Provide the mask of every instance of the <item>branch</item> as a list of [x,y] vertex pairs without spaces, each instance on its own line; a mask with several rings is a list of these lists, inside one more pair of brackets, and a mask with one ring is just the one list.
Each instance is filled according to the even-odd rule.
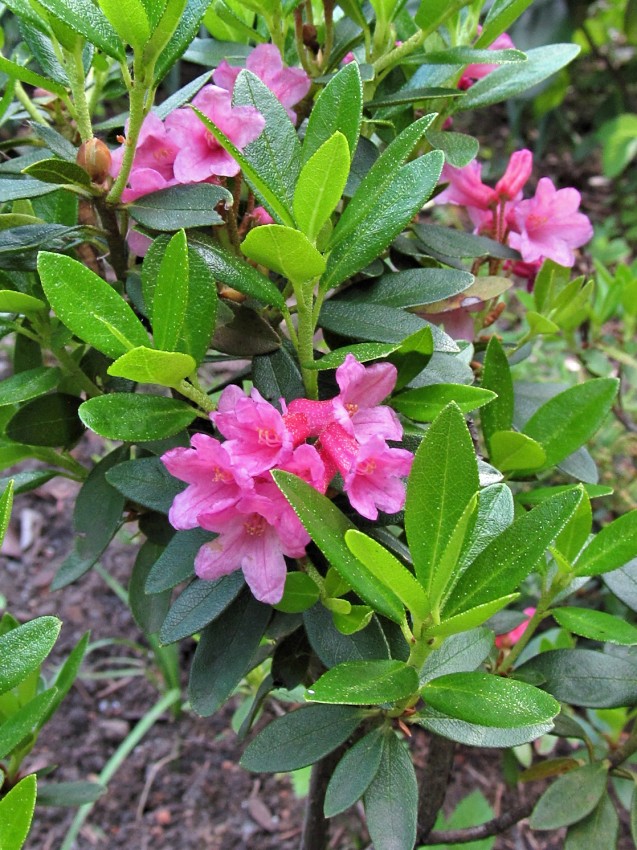
[[445,798],[455,754],[455,742],[432,733],[430,739],[428,756],[422,783],[418,811],[418,843],[426,843]]
[[424,839],[418,839],[425,845],[448,844],[458,844],[471,842],[497,835],[503,832],[530,815],[538,799],[539,795],[531,800],[510,809],[500,816],[477,826],[461,829],[451,830],[433,831]]

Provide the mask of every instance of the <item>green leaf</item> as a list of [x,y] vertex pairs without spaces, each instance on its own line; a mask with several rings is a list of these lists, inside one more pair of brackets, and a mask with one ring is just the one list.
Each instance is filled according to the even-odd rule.
[[47,86],[48,90],[62,97],[66,97],[66,89],[61,85],[52,80],[42,76],[20,65],[9,60],[3,56],[0,56],[0,72],[7,75],[10,79],[14,79],[36,87],[42,87]]
[[559,703],[549,695],[526,683],[481,672],[451,673],[434,679],[422,688],[423,699],[437,710],[447,715],[470,723],[507,728],[548,722],[560,712]]
[[448,131],[443,132],[430,130],[425,134],[428,141],[433,148],[441,150],[445,154],[445,159],[452,167],[462,168],[468,165],[477,156],[479,149],[479,141],[473,137],[463,133]]
[[367,825],[375,850],[412,850],[416,839],[417,823],[418,787],[414,768],[408,751],[403,743],[391,729],[384,727],[384,745],[379,767],[364,796],[364,802]]
[[161,439],[174,435],[186,427],[195,419],[196,411],[192,406],[176,399],[156,396],[125,393],[115,393],[93,398],[83,403],[79,409],[79,417],[85,425],[99,435],[107,438],[129,442],[141,442]]
[[175,586],[194,577],[194,559],[200,547],[214,538],[214,534],[199,528],[190,530],[177,532],[170,541],[151,569],[146,581],[146,592],[151,593],[158,593]]
[[107,792],[106,786],[96,782],[78,781],[68,781],[70,782],[41,783],[38,789],[37,800],[39,806],[66,806],[75,807],[96,801]]
[[34,399],[28,402],[16,412],[6,426],[6,436],[17,442],[30,445],[69,448],[84,434],[84,429],[78,417],[81,400],[75,396],[55,392]]
[[18,782],[0,801],[0,846],[5,850],[21,850],[29,832],[35,807],[37,779],[35,774],[30,774]]
[[538,408],[524,426],[523,433],[540,443],[544,447],[547,456],[546,467],[555,466],[581,446],[598,430],[611,408],[617,392],[618,380],[613,378],[597,378],[572,387],[554,396]]
[[508,29],[523,13],[526,9],[531,4],[532,0],[496,0],[490,8],[486,17],[482,31],[475,43],[476,48],[486,47],[494,42],[496,38]]
[[386,659],[390,657],[390,651],[385,634],[374,616],[366,627],[348,636],[336,629],[330,612],[319,603],[303,614],[304,625],[312,648],[325,666],[329,668],[346,661],[352,661],[366,659]]
[[564,850],[596,850],[600,847],[605,846],[612,848],[616,846],[619,829],[619,819],[614,805],[609,795],[605,794],[599,802],[596,808],[585,818],[569,828],[564,845]]
[[479,485],[477,463],[472,441],[463,417],[456,405],[448,405],[428,430],[417,451],[408,482],[405,510],[405,527],[417,577],[425,592],[429,596],[439,562],[453,534],[458,522],[477,491]]
[[532,470],[546,466],[546,453],[542,445],[524,434],[511,430],[504,431],[499,430],[491,433],[490,440],[490,461],[495,467],[504,472],[522,470]]
[[551,731],[553,725],[552,721],[509,728],[498,727],[469,723],[446,715],[426,706],[421,712],[414,716],[412,721],[438,735],[468,746],[496,748],[509,748],[534,740]]
[[250,668],[252,659],[258,649],[271,615],[271,608],[256,601],[250,592],[245,591],[213,622],[204,629],[197,647],[191,668],[188,691],[193,710],[198,714],[205,717],[212,715],[230,696]]
[[301,613],[314,605],[318,600],[320,592],[318,587],[314,581],[306,574],[301,572],[288,572],[285,583],[284,593],[280,602],[273,606],[277,610],[287,613]]
[[621,568],[603,575],[603,581],[612,592],[613,594],[633,611],[637,611],[637,560],[634,559]]
[[[15,200],[26,199],[31,199],[42,195],[46,195],[57,191],[59,189],[55,185],[43,183],[43,182],[25,177],[22,179],[12,179],[6,178],[1,181],[0,186],[0,202],[4,203]],[[0,60],[0,72],[3,71],[3,64]]]
[[[188,302],[189,275],[188,248],[185,231],[182,229],[175,234],[166,247],[158,272],[152,307],[153,338],[157,347],[166,351],[175,351],[185,319]],[[181,377],[185,377],[194,370],[194,364],[192,370]]]
[[[346,213],[351,210],[359,193],[365,190],[366,180],[363,180],[339,221],[330,240],[331,251],[326,270],[321,282],[322,289],[327,291],[358,272],[376,258],[406,226],[431,195],[439,179],[445,158],[440,151],[433,151],[393,171],[392,180],[383,181],[380,190],[376,192],[370,187],[374,196],[372,204],[356,203],[357,218],[353,212],[346,219]],[[347,238],[355,229],[357,238]],[[376,163],[383,159],[383,154]]]
[[618,518],[601,530],[584,550],[575,565],[575,574],[579,576],[588,576],[612,571],[620,568],[637,555],[637,510],[632,510]]
[[50,303],[60,320],[77,336],[111,358],[116,358],[132,348],[148,345],[148,334],[129,306],[113,288],[96,274],[72,258],[57,254],[42,252],[38,258],[38,269],[44,290]]
[[254,356],[252,367],[252,376],[255,386],[268,401],[276,405],[282,396],[288,401],[305,396],[305,392],[298,363],[288,349],[284,346],[269,354]]
[[419,684],[416,670],[401,661],[389,660],[345,662],[327,671],[306,692],[308,699],[316,702],[361,705],[389,703],[412,696],[418,689]]
[[20,372],[0,382],[0,407],[19,403],[43,395],[54,388],[58,384],[61,374],[59,369],[47,367],[38,367],[26,371]]
[[162,593],[148,594],[145,587],[147,579],[151,569],[163,550],[161,546],[146,540],[139,549],[133,567],[128,588],[128,597],[130,610],[137,625],[147,636],[158,632],[167,615],[171,599],[171,593],[170,588]]
[[597,134],[602,143],[602,163],[604,175],[611,180],[617,178],[637,155],[637,115],[625,113],[616,116],[604,122],[600,128]]
[[163,644],[173,643],[198,632],[218,618],[236,599],[245,585],[241,571],[237,571],[214,581],[205,581],[197,579],[190,584],[173,603],[160,632],[160,638]]
[[420,682],[424,684],[436,678],[452,673],[474,671],[488,656],[493,646],[494,641],[493,632],[484,626],[448,638],[428,656],[420,672]]
[[387,194],[387,188],[397,180],[397,168],[405,162],[434,119],[434,115],[426,115],[412,123],[391,142],[362,179],[352,198],[340,217],[339,222],[330,239],[330,246],[335,246],[357,230],[359,222],[369,218],[378,204],[379,199]]
[[561,701],[578,706],[597,708],[608,708],[630,706],[637,703],[637,671],[634,663],[622,658],[591,650],[578,648],[565,650],[550,650],[534,657],[516,669],[516,675],[533,681]]
[[31,673],[38,668],[51,651],[57,639],[61,626],[61,621],[55,617],[45,616],[25,623],[0,637],[0,654],[3,659],[3,663],[0,672],[0,694],[10,691]]
[[528,50],[526,62],[502,66],[494,70],[485,78],[477,82],[466,92],[464,97],[457,100],[457,111],[484,107],[511,98],[536,85],[566,66],[579,54],[580,48],[573,44],[552,44]]
[[11,290],[0,290],[0,312],[5,313],[12,313],[27,314],[46,310],[46,304],[41,300],[32,296]]
[[150,24],[142,0],[97,0],[102,11],[122,40],[139,50],[145,45],[150,36]]
[[486,256],[491,256],[504,259],[519,259],[519,254],[511,248],[486,237],[433,224],[414,224],[412,228],[417,237],[418,243],[424,251],[434,257],[449,258],[476,258]]
[[124,47],[117,34],[99,8],[90,0],[73,0],[73,4],[60,0],[39,0],[42,6],[56,18],[68,26],[72,31],[81,35],[109,56],[119,61],[124,61],[126,57]]
[[331,778],[325,795],[324,810],[325,817],[329,818],[344,811],[355,803],[365,792],[378,771],[383,751],[384,737],[382,728],[375,728],[346,752],[337,765]]
[[485,355],[481,386],[496,393],[497,398],[481,411],[481,424],[488,445],[491,451],[491,436],[498,431],[510,431],[513,423],[514,399],[513,386],[508,359],[499,339],[495,335],[490,338]]
[[523,579],[536,568],[544,553],[564,527],[578,506],[581,496],[578,490],[557,494],[519,518],[488,545],[465,570],[454,589],[444,609],[444,618],[449,617],[511,593],[516,590]]
[[273,472],[272,476],[313,540],[331,564],[365,602],[370,605],[377,611],[395,622],[401,623],[405,616],[404,608],[397,596],[364,567],[362,563],[352,555],[344,541],[345,533],[354,526],[331,501],[302,480],[292,474],[277,470]]
[[569,772],[555,780],[542,795],[532,812],[529,823],[532,829],[552,830],[578,822],[591,813],[595,809],[606,789],[608,778],[608,767],[603,762],[585,765]]
[[559,625],[577,635],[593,640],[629,646],[637,646],[637,628],[613,615],[585,608],[567,607],[552,610],[551,614]]
[[333,77],[321,92],[314,105],[309,117],[302,150],[303,161],[307,162],[322,145],[337,132],[342,134],[347,141],[351,159],[354,155],[359,136],[362,113],[363,92],[358,63],[354,62],[346,65]]
[[282,225],[272,224],[253,228],[241,244],[241,251],[250,259],[271,269],[296,284],[300,284],[320,275],[325,269],[325,259],[302,232]]
[[348,177],[350,164],[350,150],[345,136],[337,131],[308,159],[301,170],[294,194],[293,203],[294,215],[299,228],[314,243],[321,229],[336,208],[341,198]]
[[241,760],[242,767],[253,772],[287,772],[312,764],[331,752],[347,740],[363,719],[361,709],[350,706],[311,705],[286,714],[269,724],[247,747]]
[[0,758],[4,759],[24,741],[34,735],[43,724],[44,720],[56,696],[56,692],[54,688],[42,692],[21,706],[18,712],[12,715],[0,725]]
[[431,611],[429,601],[422,587],[414,576],[395,556],[379,543],[367,535],[357,530],[348,530],[345,535],[345,541],[352,554],[362,562],[372,574],[388,588],[393,591],[403,604],[417,617],[421,620],[425,620]]
[[191,185],[179,185],[148,194],[129,204],[127,208],[131,216],[142,225],[153,230],[170,232],[185,228],[224,224],[224,220],[215,209],[222,202],[226,208],[232,205],[232,196],[228,190],[218,185],[202,183]]
[[158,457],[145,457],[121,463],[106,472],[106,478],[109,484],[133,502],[156,511],[167,513],[176,495],[184,489],[184,483],[171,476],[164,465]]
[[444,617],[441,623],[427,629],[427,634],[434,636],[444,636],[456,634],[481,625],[500,610],[516,600],[521,594],[513,593],[471,608],[461,613],[451,617]]
[[204,261],[212,277],[243,293],[273,306],[282,307],[285,302],[277,287],[265,276],[244,261],[226,251],[212,242],[193,237],[189,243]]
[[475,281],[474,276],[467,272],[454,269],[432,268],[413,268],[402,271],[385,274],[369,283],[347,289],[339,299],[348,303],[365,304],[377,304],[397,308],[417,307],[432,304],[452,297],[467,290]]
[[5,488],[0,497],[0,548],[7,530],[10,518],[13,501],[14,481],[10,479],[8,486]]
[[124,378],[140,383],[157,384],[162,386],[178,388],[182,381],[196,370],[196,362],[190,355],[172,351],[160,351],[144,347],[139,347],[133,349],[120,357],[108,367],[107,373],[112,376]]
[[52,158],[39,161],[23,169],[23,173],[43,182],[57,184],[75,184],[86,187],[90,186],[91,181],[89,176],[85,170],[74,162],[69,162],[56,158]]
[[438,383],[404,391],[392,399],[392,406],[397,410],[415,421],[425,422],[434,420],[449,404],[454,403],[462,413],[467,413],[488,404],[496,398],[495,392],[477,387],[453,384]]

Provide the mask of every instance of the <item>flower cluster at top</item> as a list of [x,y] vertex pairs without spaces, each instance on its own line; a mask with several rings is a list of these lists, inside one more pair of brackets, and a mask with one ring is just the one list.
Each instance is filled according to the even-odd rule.
[[514,273],[533,279],[543,260],[548,258],[563,266],[572,267],[575,261],[574,249],[581,247],[592,238],[593,228],[587,216],[578,211],[581,199],[580,193],[574,188],[557,189],[549,177],[539,179],[534,197],[524,199],[522,191],[532,173],[532,153],[528,149],[514,152],[503,175],[493,188],[482,182],[481,165],[475,160],[462,169],[444,165],[442,176],[449,186],[435,198],[437,204],[453,204],[465,207],[477,233],[489,236],[520,251],[523,262],[513,266]]
[[290,471],[324,494],[337,472],[341,474],[344,490],[354,510],[368,519],[377,519],[379,509],[392,514],[402,509],[406,493],[403,478],[409,474],[413,457],[409,451],[387,445],[402,438],[402,427],[392,408],[379,404],[391,393],[396,381],[396,368],[388,362],[365,367],[350,354],[335,372],[340,394],[324,402],[298,398],[287,405],[282,401],[283,414],[265,400],[255,388],[248,397],[239,387],[231,385],[222,392],[216,412],[209,414],[224,442],[204,434],[193,435],[190,448],[171,448],[161,459],[171,474],[189,485],[175,498],[169,513],[170,522],[178,531],[200,527],[219,535],[201,547],[195,559],[195,573],[202,579],[213,580],[241,568],[256,599],[273,605],[282,598],[286,574],[285,558],[301,558],[311,538],[269,474],[274,469]]
[[[176,185],[203,182],[219,182],[219,178],[236,176],[240,170],[237,161],[219,144],[190,107],[173,110],[163,122],[153,112],[147,115],[142,126],[127,187],[122,194],[123,202],[131,202],[143,195]],[[265,125],[264,117],[252,106],[233,106],[232,93],[240,68],[231,66],[224,60],[213,73],[214,85],[205,85],[191,102],[227,135],[240,151],[260,135]],[[311,81],[302,69],[284,67],[277,46],[262,43],[252,51],[246,61],[246,68],[262,80],[280,101],[292,121],[296,121],[296,115],[292,109],[309,91]],[[124,151],[123,145],[112,153],[111,175],[116,178],[121,168]]]

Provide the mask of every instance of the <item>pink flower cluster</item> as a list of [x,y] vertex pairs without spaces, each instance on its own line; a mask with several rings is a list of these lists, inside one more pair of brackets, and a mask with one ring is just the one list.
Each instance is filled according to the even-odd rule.
[[168,471],[189,486],[175,498],[169,513],[170,523],[178,530],[200,527],[218,534],[217,538],[201,547],[195,559],[195,573],[202,579],[213,580],[241,568],[256,599],[273,605],[282,598],[286,574],[285,557],[302,558],[310,537],[269,474],[274,468],[292,472],[323,494],[337,471],[341,474],[345,493],[355,510],[368,519],[377,519],[379,509],[393,513],[403,508],[405,493],[403,479],[409,472],[414,455],[404,449],[390,448],[385,441],[402,439],[402,427],[393,410],[380,404],[395,386],[396,368],[383,362],[366,368],[350,354],[336,372],[340,393],[329,401],[294,400],[281,413],[254,389],[248,397],[238,386],[226,387],[211,418],[225,442],[200,433],[193,436],[190,448],[175,448],[161,456]]
[[[181,108],[171,112],[163,122],[154,113],[149,113],[143,123],[128,184],[122,196],[123,202],[131,202],[143,195],[178,184],[205,182],[218,182],[219,178],[235,176],[239,171],[239,164],[222,147],[190,108]],[[232,106],[232,93],[240,68],[231,68],[224,60],[213,74],[214,85],[204,86],[193,100],[193,104],[230,138],[234,145],[241,150],[260,135],[266,125],[263,116],[253,106]],[[285,107],[292,120],[296,120],[296,114],[289,108],[303,98],[309,89],[311,81],[302,69],[284,67],[278,50],[274,45],[264,44],[254,48],[245,65],[266,84]],[[112,153],[111,176],[116,177],[120,172],[125,146],[123,145]]]
[[513,153],[503,176],[493,188],[481,182],[481,165],[476,161],[460,169],[445,164],[441,178],[450,184],[435,200],[440,204],[449,203],[464,206],[475,227],[475,232],[487,235],[518,250],[525,264],[530,266],[530,273],[537,270],[546,257],[561,265],[572,267],[575,261],[574,249],[579,248],[591,239],[593,231],[589,218],[578,211],[581,199],[580,193],[574,188],[556,189],[550,178],[540,178],[533,198],[523,199],[522,190],[530,177],[532,169],[532,153],[527,149]]

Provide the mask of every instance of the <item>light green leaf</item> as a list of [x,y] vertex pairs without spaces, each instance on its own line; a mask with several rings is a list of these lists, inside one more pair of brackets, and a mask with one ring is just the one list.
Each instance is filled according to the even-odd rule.
[[150,24],[143,3],[139,0],[97,0],[102,11],[122,40],[139,50],[146,44],[150,35]]
[[186,315],[189,292],[189,268],[188,247],[184,230],[180,230],[171,239],[167,246],[160,264],[155,287],[151,314],[152,318],[153,336],[156,346],[164,351],[175,351],[179,340]]
[[45,87],[50,91],[62,97],[66,97],[66,90],[63,86],[24,67],[7,59],[3,56],[0,56],[0,72],[6,74],[9,78],[19,80],[23,82],[36,87]]
[[0,845],[3,850],[20,850],[28,836],[35,807],[37,780],[35,773],[25,777],[0,800]]
[[38,269],[44,290],[51,305],[62,322],[81,339],[110,357],[116,358],[135,347],[148,345],[148,334],[130,307],[114,289],[100,277],[77,261],[65,256],[41,251],[38,258]]
[[301,572],[288,572],[286,578],[283,596],[280,602],[273,606],[277,610],[287,613],[301,613],[310,608],[318,601],[320,593],[319,589],[315,582],[306,574]]
[[585,608],[565,607],[550,611],[553,617],[559,625],[577,635],[593,640],[628,646],[637,646],[637,628],[613,615]]
[[339,202],[346,184],[350,165],[350,153],[346,137],[341,133],[336,131],[310,158],[302,168],[295,190],[293,202],[294,214],[299,229],[313,242]]
[[492,391],[472,386],[465,386],[458,384],[437,383],[430,385],[407,390],[394,397],[391,402],[392,406],[397,410],[415,421],[425,422],[434,420],[449,404],[454,403],[462,413],[467,413],[488,404],[497,397]]
[[161,439],[174,435],[186,427],[194,420],[196,413],[193,407],[177,399],[147,395],[124,393],[114,393],[89,399],[79,407],[79,416],[84,424],[101,436],[111,439],[129,442],[142,442]]
[[0,497],[0,548],[9,523],[13,501],[14,480],[10,480],[8,485],[2,493]]
[[584,550],[575,565],[575,574],[583,576],[594,575],[611,571],[620,568],[637,555],[637,510],[632,510],[616,519],[601,530]]
[[19,403],[47,393],[57,385],[61,376],[60,369],[48,367],[36,367],[16,374],[0,382],[0,407]]
[[181,382],[195,371],[197,362],[189,355],[177,352],[160,351],[144,347],[137,347],[123,355],[110,365],[107,371],[110,376],[125,378],[138,383],[158,384],[162,386],[178,388]]
[[304,163],[331,137],[337,132],[344,134],[348,144],[350,159],[354,156],[359,136],[362,113],[363,91],[358,63],[354,62],[346,65],[330,80],[317,99],[310,114],[303,144],[302,153]]
[[31,673],[38,668],[50,652],[56,642],[61,626],[61,621],[55,617],[45,616],[25,623],[0,636],[0,656],[3,660],[0,672],[0,694],[10,691]]
[[326,672],[307,690],[306,695],[309,700],[319,702],[358,705],[369,705],[386,703],[409,697],[417,691],[419,686],[418,674],[415,669],[398,660],[379,660],[375,661],[345,662],[334,667]]
[[483,29],[475,43],[475,48],[487,47],[494,42],[496,38],[508,29],[523,13],[533,0],[496,0],[491,6],[484,23]]
[[443,618],[441,623],[427,629],[427,634],[434,636],[448,636],[460,633],[478,627],[499,611],[519,598],[520,593],[513,593],[469,609],[460,614],[447,618]]
[[481,411],[480,419],[487,444],[491,450],[490,442],[492,434],[497,431],[510,431],[513,423],[514,399],[513,385],[507,356],[498,338],[494,335],[490,339],[485,355],[481,386],[496,393],[497,397]]
[[537,442],[524,434],[511,430],[506,431],[496,431],[491,434],[490,441],[490,462],[497,468],[503,472],[519,470],[531,470],[543,467],[546,462],[546,454],[542,446]]
[[[55,18],[62,22],[74,32],[83,36],[107,55],[119,61],[125,61],[125,48],[109,22],[97,6],[90,0],[75,0],[71,3],[60,0],[38,0]],[[45,83],[44,87],[50,89],[50,83]]]
[[0,313],[12,313],[27,314],[46,310],[46,305],[42,300],[26,294],[12,290],[0,290]]
[[281,225],[271,224],[258,227],[250,231],[240,247],[243,253],[249,258],[275,271],[294,283],[303,283],[321,274],[325,269],[325,260],[303,232]]

